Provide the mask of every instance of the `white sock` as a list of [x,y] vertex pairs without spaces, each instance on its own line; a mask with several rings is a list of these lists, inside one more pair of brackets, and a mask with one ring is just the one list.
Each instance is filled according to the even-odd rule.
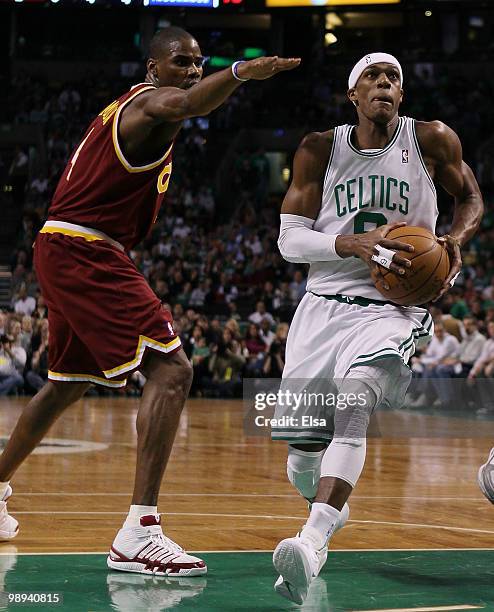
[[10,483],[10,481],[6,481],[8,482],[0,482],[0,500],[2,500],[5,494]]
[[124,527],[134,527],[140,525],[140,517],[154,514],[158,514],[157,510],[157,506],[131,505],[130,508],[129,513],[124,523]]
[[312,506],[309,518],[301,533],[301,537],[310,539],[317,549],[324,547],[334,532],[340,516],[340,511],[333,507],[325,503],[315,502]]

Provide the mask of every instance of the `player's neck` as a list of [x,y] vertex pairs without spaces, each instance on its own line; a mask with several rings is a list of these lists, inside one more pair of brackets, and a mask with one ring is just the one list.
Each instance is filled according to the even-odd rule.
[[369,149],[382,149],[386,147],[393,137],[398,126],[399,120],[398,116],[394,117],[388,124],[378,124],[369,120],[365,117],[359,115],[359,124],[353,132],[352,135],[353,144],[360,150]]

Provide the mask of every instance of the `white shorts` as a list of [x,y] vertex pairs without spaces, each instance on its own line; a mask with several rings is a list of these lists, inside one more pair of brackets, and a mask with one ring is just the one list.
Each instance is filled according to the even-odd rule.
[[[308,291],[300,302],[289,330],[281,388],[300,391],[308,380],[312,389],[321,389],[321,384],[327,388],[332,385],[337,390],[343,379],[350,377],[364,378],[377,396],[377,406],[384,405],[399,408],[402,404],[412,376],[407,364],[416,349],[425,346],[433,336],[433,321],[428,311],[418,307],[403,307],[384,302],[344,296],[318,296]],[[272,438],[278,440],[299,440],[330,441],[332,437],[331,427],[286,427],[282,423],[286,410],[277,404],[274,417],[281,424],[272,426]],[[320,410],[313,413],[314,418],[321,416]]]

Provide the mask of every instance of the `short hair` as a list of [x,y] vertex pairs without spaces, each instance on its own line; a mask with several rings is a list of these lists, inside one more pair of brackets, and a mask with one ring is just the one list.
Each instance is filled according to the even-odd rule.
[[194,37],[188,32],[180,27],[170,26],[156,32],[150,42],[149,47],[149,57],[157,58],[166,53],[171,42],[182,40],[189,38],[193,39]]

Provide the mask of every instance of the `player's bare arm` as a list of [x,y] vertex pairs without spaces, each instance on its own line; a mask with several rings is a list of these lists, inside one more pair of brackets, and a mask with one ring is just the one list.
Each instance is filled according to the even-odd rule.
[[471,169],[462,159],[462,149],[460,141],[456,133],[446,125],[438,120],[430,122],[417,122],[416,127],[419,142],[427,168],[432,177],[453,197],[455,202],[452,226],[449,234],[441,237],[449,253],[451,262],[451,270],[437,298],[441,297],[450,287],[450,282],[460,270],[462,263],[460,250],[473,236],[478,228],[482,218],[484,208],[483,201],[479,186]]
[[[236,68],[237,79],[230,68],[211,75],[199,81],[202,69],[195,79],[191,80],[192,85],[188,88],[168,86],[160,86],[137,97],[122,114],[119,131],[128,155],[147,147],[149,140],[158,140],[162,146],[172,141],[180,129],[183,121],[188,118],[207,115],[224,103],[244,80],[264,80],[272,77],[281,72],[291,70],[300,65],[300,58],[282,58],[276,57],[263,57],[239,63]],[[154,60],[148,60],[148,70],[150,70],[150,63]]]
[[[207,115],[220,106],[243,82],[234,78],[232,69],[228,68],[209,76],[189,89],[184,89],[169,87],[161,87],[147,95],[142,103],[138,106],[141,122],[153,125],[167,122],[174,123],[182,121],[188,118]],[[236,67],[236,73],[240,79],[249,80],[264,80],[272,77],[280,72],[295,69],[300,63],[300,58],[281,58],[276,57],[263,57],[248,61],[242,62]]]
[[320,210],[325,170],[327,166],[333,142],[334,130],[321,133],[315,132],[305,136],[298,148],[294,158],[292,180],[283,202],[281,210],[281,214],[291,214],[303,216],[315,220]]

